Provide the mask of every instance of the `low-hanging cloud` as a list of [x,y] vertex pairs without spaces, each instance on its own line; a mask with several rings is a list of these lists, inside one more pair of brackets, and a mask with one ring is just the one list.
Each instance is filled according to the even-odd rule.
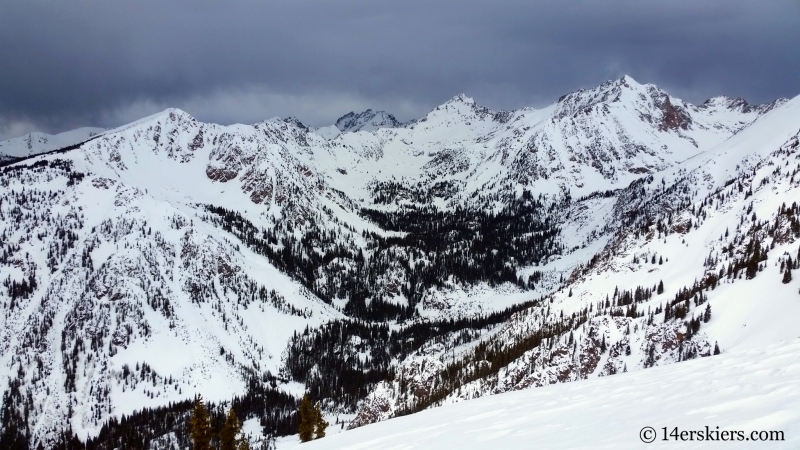
[[683,98],[696,102],[723,93],[756,102],[800,94],[800,11],[797,2],[726,0],[656,2],[647,0],[567,1],[478,0],[377,2],[372,0],[311,1],[197,0],[52,2],[43,0],[11,1],[0,6],[0,121],[31,124],[50,132],[86,125],[115,126],[168,107],[181,107],[202,120],[224,123],[254,122],[274,116],[295,116],[313,126],[330,124],[341,114],[370,107],[388,110],[406,121],[462,92],[495,109],[548,104],[564,93],[628,73],[641,82],[652,82]]

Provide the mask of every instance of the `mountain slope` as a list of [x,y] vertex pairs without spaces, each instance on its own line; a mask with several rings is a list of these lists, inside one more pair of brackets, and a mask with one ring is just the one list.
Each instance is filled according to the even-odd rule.
[[[351,428],[436,405],[524,388],[602,376],[711,355],[721,346],[722,350],[794,337],[798,330],[792,318],[799,312],[797,280],[783,283],[787,264],[796,267],[800,252],[800,210],[795,200],[800,197],[797,118],[800,113],[800,98],[795,98],[770,112],[753,125],[712,150],[662,173],[663,183],[654,183],[654,177],[643,178],[616,195],[611,209],[597,208],[609,200],[601,197],[576,201],[572,209],[584,208],[604,215],[601,222],[622,224],[622,230],[587,262],[571,257],[567,284],[542,302],[516,314],[498,328],[465,345],[454,336],[418,350],[400,364],[396,378],[379,384],[361,405]],[[762,299],[758,292],[770,292],[770,299]],[[537,269],[547,273],[548,265]]]
[[[735,432],[725,440],[740,444],[750,439],[752,432],[768,441],[745,445],[784,449],[796,448],[800,441],[800,384],[799,341],[794,339],[761,348],[732,352],[710,358],[606,378],[508,393],[435,409],[346,432],[298,446],[295,440],[279,441],[279,448],[340,449],[515,448],[582,449],[643,448],[639,435],[643,427],[652,427],[658,435],[652,445],[662,448],[707,448],[711,441],[723,441],[721,431]],[[687,430],[684,441],[669,434],[677,427],[679,433]],[[703,435],[702,441],[696,433],[689,439],[690,430]],[[705,436],[706,425],[715,434]],[[663,442],[665,426],[668,440]],[[782,433],[770,436],[769,431]]]

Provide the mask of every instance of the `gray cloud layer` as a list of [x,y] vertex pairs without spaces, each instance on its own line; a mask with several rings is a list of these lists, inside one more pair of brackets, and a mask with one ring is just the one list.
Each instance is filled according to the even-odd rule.
[[71,1],[8,0],[0,4],[0,137],[34,127],[53,132],[84,125],[115,126],[173,105],[185,109],[202,120],[224,123],[259,121],[275,115],[295,115],[314,126],[332,123],[340,114],[369,107],[389,110],[402,119],[413,118],[462,91],[491,107],[501,109],[550,103],[564,93],[628,73],[641,82],[652,82],[679,96],[695,102],[723,93],[756,102],[800,94],[800,5],[797,0],[754,1],[732,0],[685,1],[616,0],[520,1],[338,0],[257,1],[253,0]]

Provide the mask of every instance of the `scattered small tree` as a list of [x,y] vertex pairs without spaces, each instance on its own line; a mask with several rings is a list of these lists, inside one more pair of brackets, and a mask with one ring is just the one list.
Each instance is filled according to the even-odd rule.
[[793,265],[793,263],[791,258],[789,255],[786,265],[784,275],[782,281],[785,285],[792,281],[792,277],[791,272]]

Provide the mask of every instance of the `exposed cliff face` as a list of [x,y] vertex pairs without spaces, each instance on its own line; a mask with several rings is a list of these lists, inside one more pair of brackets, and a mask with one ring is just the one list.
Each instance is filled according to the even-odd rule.
[[683,129],[681,130],[688,130],[692,123],[691,119],[687,112],[682,108],[677,108],[673,106],[668,96],[663,99],[661,106],[662,118],[659,128],[660,131]]

